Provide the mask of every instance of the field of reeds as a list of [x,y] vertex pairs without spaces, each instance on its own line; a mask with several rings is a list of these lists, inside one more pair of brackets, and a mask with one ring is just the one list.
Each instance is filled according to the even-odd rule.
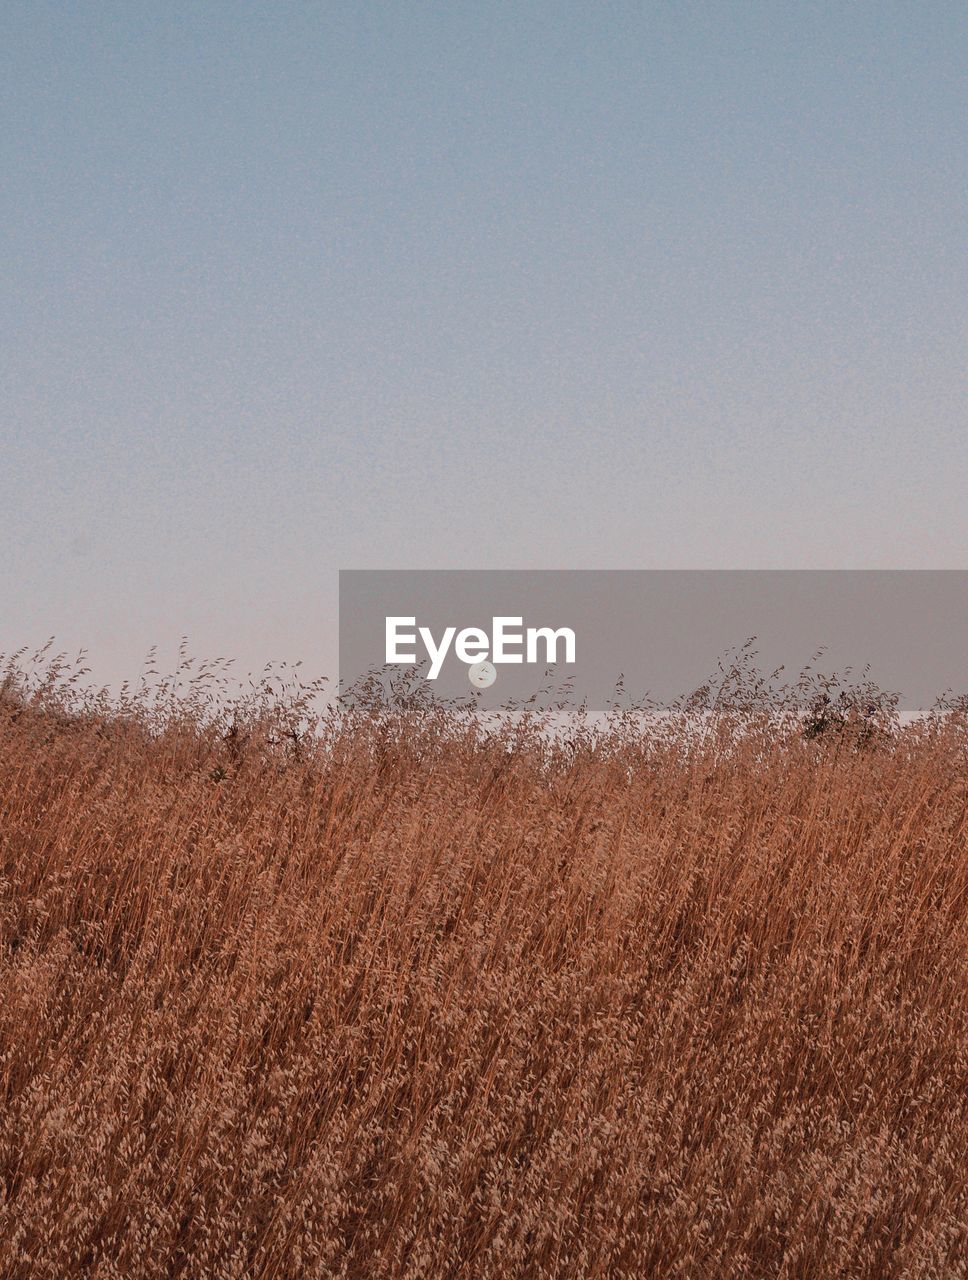
[[812,695],[777,707],[759,688],[661,717],[623,713],[551,734],[528,714],[491,726],[468,710],[370,691],[310,722],[306,693],[268,676],[245,697],[224,697],[216,669],[188,671],[115,696],[83,694],[56,662],[42,678],[8,663],[0,697],[0,1275],[6,1280],[322,1277],[538,1277],[959,1280],[968,1267],[968,724],[956,705],[907,724],[882,705]]

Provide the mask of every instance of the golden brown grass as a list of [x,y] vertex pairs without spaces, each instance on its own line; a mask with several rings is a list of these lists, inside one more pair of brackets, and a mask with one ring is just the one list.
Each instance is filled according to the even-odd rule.
[[0,704],[0,1272],[9,1278],[307,1277],[885,1277],[954,1279],[968,1275],[968,1006],[968,754],[958,714],[865,736],[842,725],[811,738],[762,711],[700,724],[622,721],[555,739],[524,723],[488,735],[472,717],[411,702],[383,715],[369,702],[302,734],[296,718],[255,701],[207,717],[197,692],[68,711],[55,680],[30,692],[9,679]]

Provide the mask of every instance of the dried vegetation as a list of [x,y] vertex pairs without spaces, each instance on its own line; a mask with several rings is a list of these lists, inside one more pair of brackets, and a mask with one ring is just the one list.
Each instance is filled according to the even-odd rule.
[[471,712],[372,689],[308,725],[309,691],[270,674],[243,699],[227,697],[223,668],[192,669],[116,697],[84,696],[57,662],[41,676],[10,663],[0,699],[0,1275],[14,1280],[319,1277],[876,1278],[968,1277],[968,971],[968,727],[957,705],[906,725],[868,691],[839,700],[816,680],[779,704],[749,680],[661,718],[624,712],[553,735],[533,716],[490,728]]

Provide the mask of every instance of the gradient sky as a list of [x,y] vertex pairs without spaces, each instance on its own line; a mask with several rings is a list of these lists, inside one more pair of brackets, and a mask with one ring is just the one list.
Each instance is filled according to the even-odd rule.
[[153,642],[169,657],[183,633],[199,655],[236,655],[244,665],[301,657],[313,672],[331,669],[338,567],[967,567],[968,442],[965,404],[968,10],[963,3],[241,3],[5,3],[0,18],[0,376],[2,380],[0,650],[47,639],[89,648],[104,679],[132,672]]

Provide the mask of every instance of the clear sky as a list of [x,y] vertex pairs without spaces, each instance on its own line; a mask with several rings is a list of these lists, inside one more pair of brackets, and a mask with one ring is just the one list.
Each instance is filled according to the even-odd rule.
[[128,673],[153,642],[169,655],[184,632],[198,654],[303,660],[314,673],[331,667],[338,567],[967,567],[968,442],[965,406],[968,7],[960,3],[478,3],[9,2],[0,14],[0,378],[0,649],[47,639],[90,647],[99,674]]

